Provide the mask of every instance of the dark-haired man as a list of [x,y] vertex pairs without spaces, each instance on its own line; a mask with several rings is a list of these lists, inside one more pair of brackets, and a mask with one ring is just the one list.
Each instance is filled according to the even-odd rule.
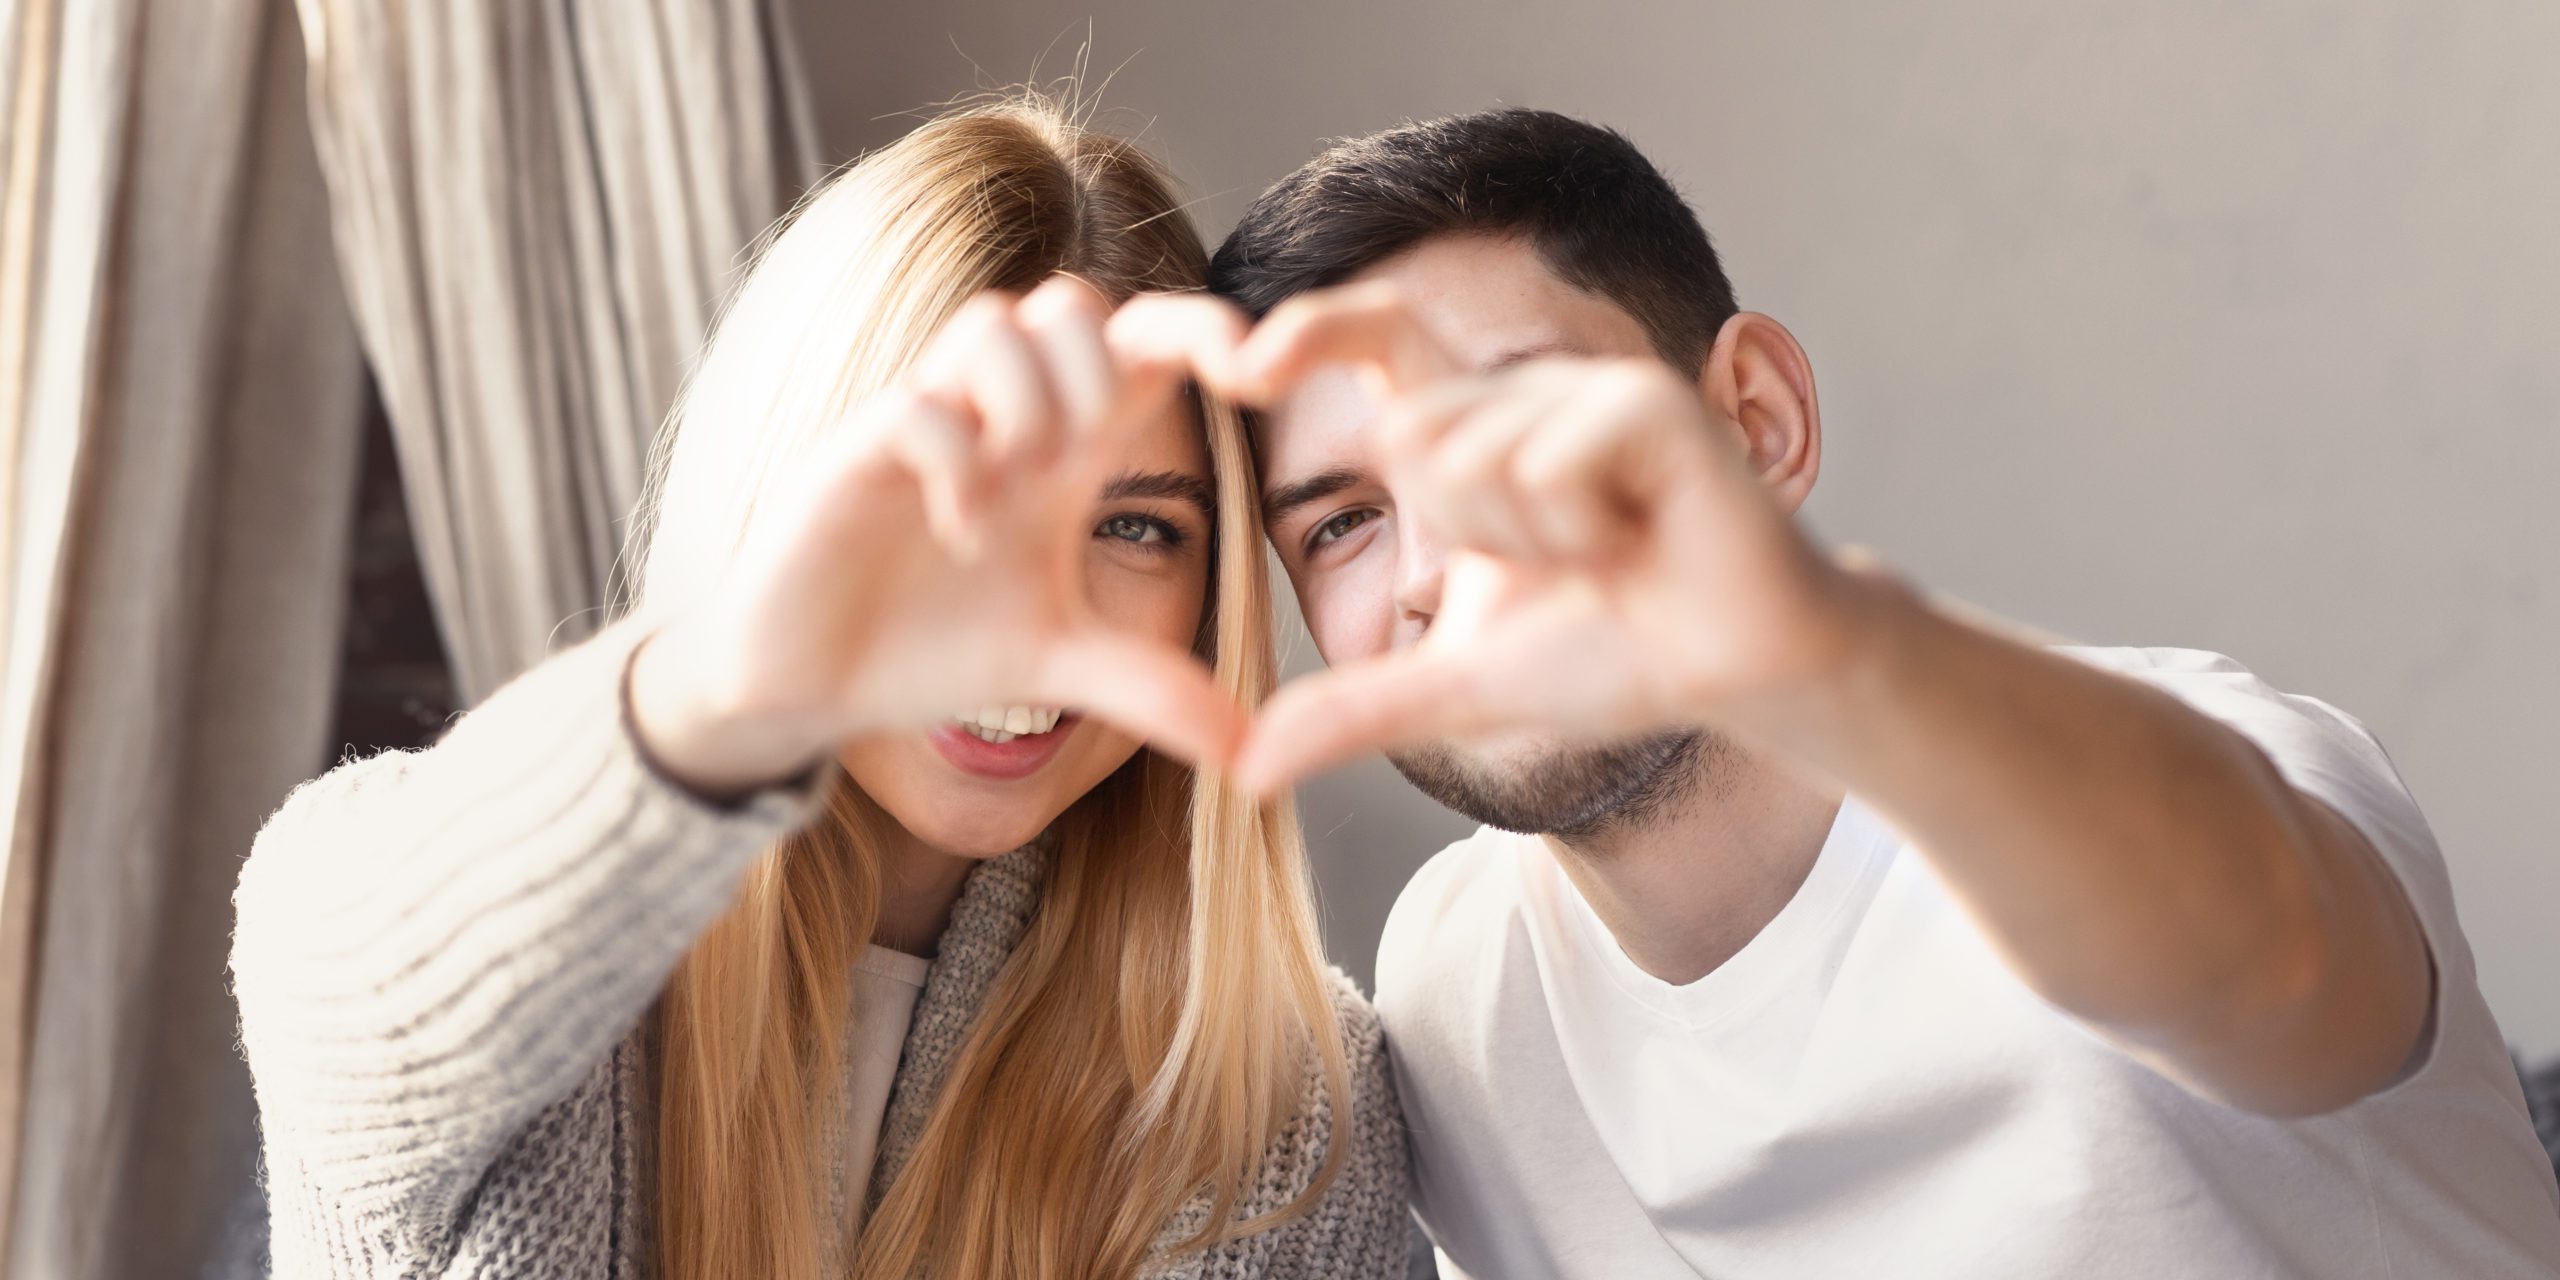
[[1821,553],[1792,518],[1819,474],[1821,431],[1809,361],[1776,321],[1739,310],[1705,233],[1678,194],[1620,135],[1547,112],[1502,111],[1415,125],[1336,145],[1261,196],[1216,256],[1212,284],[1262,321],[1237,358],[1231,389],[1255,403],[1270,533],[1332,671],[1280,694],[1237,767],[1265,787],[1358,751],[1382,747],[1421,789],[1487,826],[1433,860],[1403,893],[1381,946],[1378,981],[1417,1155],[1419,1210],[1451,1269],[1478,1276],[2070,1276],[2249,1275],[2551,1277],[2560,1266],[2560,1204],[2468,956],[2433,837],[2378,745],[2351,719],[2194,650],[2053,648],[1950,613],[1889,578]]

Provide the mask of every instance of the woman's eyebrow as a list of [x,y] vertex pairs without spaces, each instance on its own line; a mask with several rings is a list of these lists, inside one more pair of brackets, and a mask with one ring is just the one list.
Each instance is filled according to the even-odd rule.
[[1215,509],[1214,493],[1207,481],[1196,475],[1171,471],[1124,472],[1107,483],[1101,495],[1103,501],[1133,498],[1169,499],[1189,503],[1205,517],[1213,516]]

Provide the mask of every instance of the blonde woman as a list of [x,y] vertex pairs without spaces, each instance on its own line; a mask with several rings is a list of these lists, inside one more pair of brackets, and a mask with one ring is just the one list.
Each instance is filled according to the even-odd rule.
[[1182,392],[1182,369],[1225,351],[1239,322],[1202,297],[1130,296],[1195,288],[1204,259],[1162,175],[1141,153],[1029,100],[936,120],[832,180],[771,242],[723,319],[658,450],[637,605],[628,617],[511,683],[425,751],[352,761],[297,791],[263,830],[240,884],[234,974],[261,1112],[276,1272],[296,1276],[778,1277],[1357,1276],[1400,1272],[1406,1226],[1402,1134],[1373,1014],[1320,958],[1295,824],[1177,761],[1223,752],[1274,675],[1255,486],[1236,417]]

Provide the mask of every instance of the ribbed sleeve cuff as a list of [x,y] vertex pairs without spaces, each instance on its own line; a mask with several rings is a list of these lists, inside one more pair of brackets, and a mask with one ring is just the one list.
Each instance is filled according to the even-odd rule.
[[466,1186],[512,1131],[577,1085],[644,1014],[680,958],[730,901],[747,866],[814,814],[828,770],[713,804],[650,767],[628,725],[623,682],[640,634],[626,623],[547,661],[499,690],[430,749],[351,761],[297,790],[263,830],[241,880],[233,964],[247,1050],[272,1148],[283,1138],[309,1173],[355,1199],[455,1176]]

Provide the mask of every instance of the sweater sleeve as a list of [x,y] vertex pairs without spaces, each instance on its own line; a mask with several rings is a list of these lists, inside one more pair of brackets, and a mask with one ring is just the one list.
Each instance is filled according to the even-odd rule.
[[292,793],[259,832],[237,889],[232,969],[273,1191],[316,1197],[338,1221],[380,1243],[449,1240],[476,1187],[514,1135],[594,1074],[647,1009],[686,950],[729,903],[747,866],[811,814],[821,773],[723,806],[706,802],[653,771],[629,731],[622,680],[639,636],[627,623],[545,662],[498,691],[431,748],[348,761]]
[[1367,1280],[1405,1276],[1412,1225],[1409,1208],[1409,1159],[1404,1125],[1379,1018],[1347,977],[1335,973],[1335,1000],[1351,1093],[1347,1150],[1334,1178],[1311,1213],[1281,1229],[1270,1264],[1270,1280]]

